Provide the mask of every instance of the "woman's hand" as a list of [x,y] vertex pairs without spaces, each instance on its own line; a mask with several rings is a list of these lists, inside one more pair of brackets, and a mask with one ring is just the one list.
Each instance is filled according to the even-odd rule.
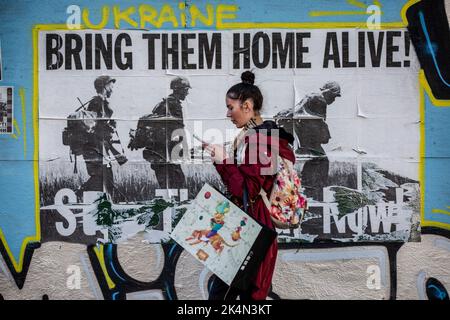
[[223,163],[227,156],[227,154],[224,146],[223,145],[215,144],[210,144],[205,147],[205,150],[210,153],[212,161],[216,163]]

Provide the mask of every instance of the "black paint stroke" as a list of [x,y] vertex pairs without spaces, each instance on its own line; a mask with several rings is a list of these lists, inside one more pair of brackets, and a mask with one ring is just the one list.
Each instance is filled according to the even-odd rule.
[[408,8],[406,14],[410,36],[422,68],[423,68],[432,92],[435,98],[440,99],[450,99],[450,36],[449,25],[445,9],[445,4],[443,0],[435,0],[431,1],[421,1]]

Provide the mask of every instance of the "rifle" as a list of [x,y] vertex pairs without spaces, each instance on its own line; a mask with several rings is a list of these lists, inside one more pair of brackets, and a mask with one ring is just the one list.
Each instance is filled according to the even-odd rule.
[[[120,138],[118,134],[116,129],[114,129],[114,133],[116,134],[117,138],[117,140],[114,140],[108,141],[106,146],[105,147],[106,150],[112,153],[116,160],[118,161],[119,165],[121,165],[125,164],[128,160],[125,155],[124,149],[122,144],[121,143]],[[113,144],[120,144],[121,150],[122,148],[122,153],[120,152],[115,148],[114,148]]]
[[76,112],[83,108],[93,100],[94,99],[92,99],[87,102],[83,104],[79,97],[77,97],[77,99],[80,103],[82,105],[76,109],[75,112]]

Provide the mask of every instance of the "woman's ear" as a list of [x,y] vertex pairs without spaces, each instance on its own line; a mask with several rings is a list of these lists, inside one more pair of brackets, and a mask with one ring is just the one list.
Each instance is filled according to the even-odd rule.
[[253,104],[251,100],[252,99],[249,99],[245,100],[242,106],[243,107],[243,111],[247,113],[253,111]]

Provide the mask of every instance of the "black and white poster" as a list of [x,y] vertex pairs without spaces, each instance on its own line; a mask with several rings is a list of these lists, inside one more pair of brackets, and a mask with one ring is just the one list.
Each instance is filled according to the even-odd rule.
[[415,54],[404,50],[406,31],[360,31],[351,29],[313,30],[275,30],[160,32],[112,30],[39,31],[39,150],[41,221],[55,227],[47,229],[44,239],[63,239],[75,242],[120,241],[138,232],[145,232],[150,242],[165,241],[178,220],[206,182],[224,192],[222,183],[207,155],[202,154],[201,143],[192,136],[217,143],[230,143],[239,131],[226,117],[225,95],[229,87],[240,81],[240,74],[245,70],[252,70],[264,97],[262,118],[273,120],[295,136],[296,168],[301,178],[309,209],[300,229],[279,232],[279,241],[419,241],[420,201],[419,170],[420,130],[419,89],[417,79],[419,67]]
[[0,89],[0,134],[12,134],[13,132],[13,91],[13,87],[2,86]]

